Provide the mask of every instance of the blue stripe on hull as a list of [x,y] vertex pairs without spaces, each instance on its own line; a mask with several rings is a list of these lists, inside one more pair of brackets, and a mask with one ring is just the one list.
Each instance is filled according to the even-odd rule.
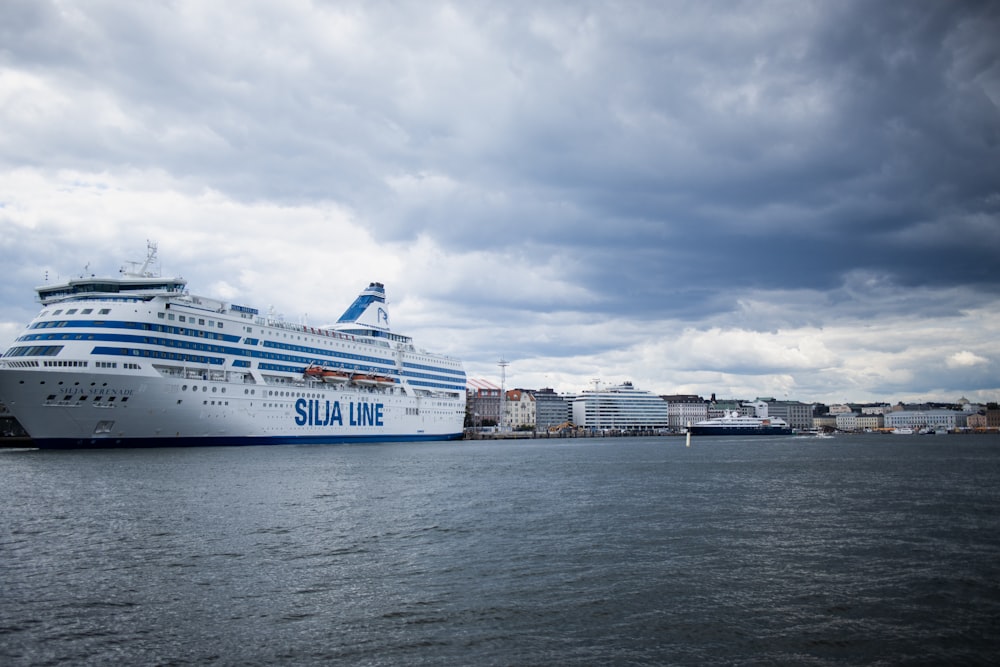
[[326,445],[339,444],[443,441],[462,439],[463,433],[452,434],[385,436],[286,436],[264,437],[213,437],[145,438],[99,438],[81,439],[63,438],[31,439],[31,445],[42,449],[98,449],[121,448],[188,447],[297,445]]

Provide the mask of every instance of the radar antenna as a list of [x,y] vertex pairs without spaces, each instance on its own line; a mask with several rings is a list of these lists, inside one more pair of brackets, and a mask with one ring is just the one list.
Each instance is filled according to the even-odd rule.
[[147,255],[144,262],[139,267],[139,262],[128,261],[129,269],[122,268],[121,272],[126,275],[131,275],[141,277],[157,277],[158,274],[153,272],[151,269],[152,264],[156,261],[158,248],[157,243],[147,240]]

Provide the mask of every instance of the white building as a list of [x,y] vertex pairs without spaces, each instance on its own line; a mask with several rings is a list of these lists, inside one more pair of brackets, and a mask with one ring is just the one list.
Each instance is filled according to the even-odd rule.
[[535,428],[536,422],[536,404],[534,396],[527,391],[519,389],[506,391],[506,400],[504,404],[504,427],[511,430],[528,427]]
[[850,412],[840,412],[836,414],[836,429],[842,431],[853,431],[858,430],[858,413]]
[[668,406],[666,401],[649,391],[635,389],[630,381],[621,385],[602,390],[585,390],[575,397],[572,404],[573,422],[579,426],[597,430],[614,430],[631,431],[665,429],[669,426]]
[[660,397],[667,402],[669,425],[671,429],[678,430],[685,429],[689,424],[708,419],[708,403],[701,397],[694,395],[668,395]]
[[943,428],[948,430],[955,429],[957,425],[957,419],[961,413],[949,410],[921,410],[917,411],[899,410],[885,415],[884,423],[886,428],[908,428],[916,430],[923,428]]

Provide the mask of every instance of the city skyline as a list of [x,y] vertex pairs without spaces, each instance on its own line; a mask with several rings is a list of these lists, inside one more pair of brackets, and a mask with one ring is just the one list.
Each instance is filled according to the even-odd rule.
[[741,6],[718,2],[395,3],[258,1],[237,7],[184,0],[166,4],[17,0],[0,4],[0,258],[7,274],[0,288],[0,346],[6,347],[38,311],[33,287],[84,273],[113,274],[156,241],[164,275],[183,275],[193,293],[247,304],[315,327],[332,322],[370,280],[385,283],[395,329],[423,347],[461,359],[470,377],[498,375],[497,359],[509,360],[508,383],[570,391],[598,378],[611,384],[627,380],[657,393],[786,396],[809,402],[997,400],[1000,395],[1000,271],[1000,48],[1000,7],[992,3],[768,1]]
[[[661,397],[678,396],[696,396],[708,402],[714,400],[721,403],[736,401],[770,400],[782,402],[800,402],[805,404],[833,406],[888,406],[892,407],[900,405],[961,405],[963,400],[975,405],[1000,404],[1000,395],[994,399],[983,401],[973,401],[962,395],[953,400],[915,400],[911,401],[878,399],[865,401],[847,400],[832,402],[802,400],[793,396],[781,397],[759,394],[739,396],[731,395],[720,395],[716,392],[710,392],[706,395],[656,391],[637,385],[626,379],[623,383],[631,383],[636,389],[649,391]],[[600,383],[595,379],[590,385],[575,391],[556,391],[558,396],[571,396],[590,391],[604,391],[621,385],[622,383]],[[499,391],[502,386],[489,377],[473,377],[469,376],[470,391],[486,388],[481,382],[486,381]],[[551,389],[555,390],[551,387],[538,387],[507,384],[503,389],[508,393],[515,391],[525,391],[532,392]]]

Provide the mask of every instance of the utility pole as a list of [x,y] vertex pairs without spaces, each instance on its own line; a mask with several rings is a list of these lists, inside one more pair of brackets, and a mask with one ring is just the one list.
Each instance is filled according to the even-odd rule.
[[500,413],[499,422],[500,430],[503,431],[506,414],[505,406],[506,402],[506,391],[505,387],[506,373],[506,367],[510,364],[502,356],[498,362],[498,364],[501,370],[501,381],[500,404]]
[[599,432],[601,431],[600,406],[601,397],[600,396],[600,379],[595,377],[592,381],[594,385],[594,399],[595,421],[595,429]]

